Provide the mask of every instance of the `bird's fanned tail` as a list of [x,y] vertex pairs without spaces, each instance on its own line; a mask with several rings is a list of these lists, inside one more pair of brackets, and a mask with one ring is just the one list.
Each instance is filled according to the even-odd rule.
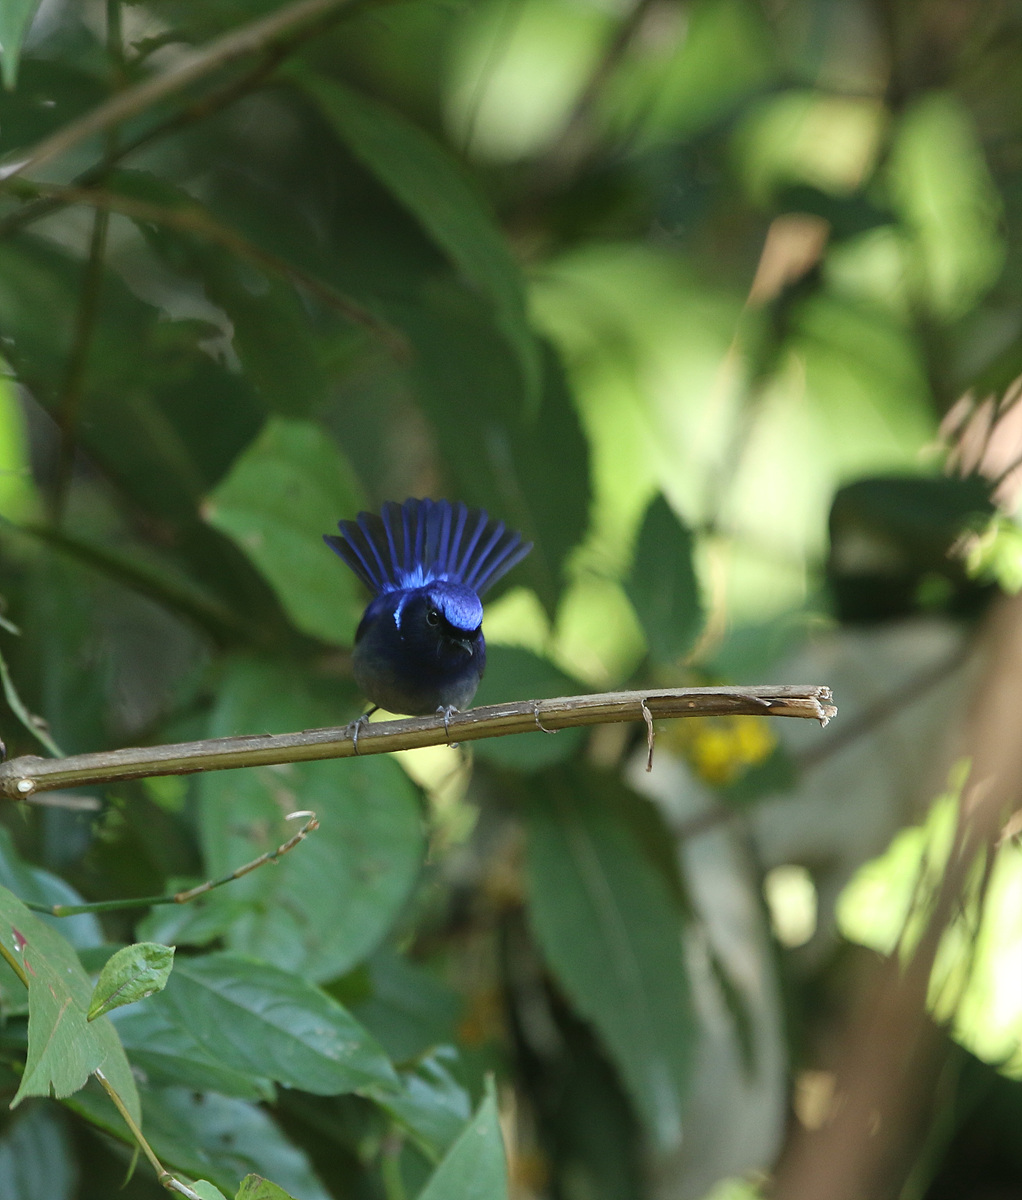
[[384,504],[380,515],[361,511],[355,521],[339,521],[340,536],[325,535],[324,540],[376,594],[423,585],[437,579],[462,584],[480,595],[529,553],[532,545],[499,521],[490,520],[485,510],[468,508],[464,503],[410,498],[400,505],[392,501]]

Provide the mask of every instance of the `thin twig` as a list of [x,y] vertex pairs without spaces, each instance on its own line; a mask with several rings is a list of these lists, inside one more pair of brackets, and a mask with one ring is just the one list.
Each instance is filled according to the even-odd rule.
[[264,865],[276,862],[306,838],[309,833],[319,828],[319,822],[314,813],[296,812],[288,815],[285,820],[303,816],[310,818],[290,839],[221,877],[207,881],[192,888],[173,893],[155,896],[119,899],[71,905],[66,904],[48,905],[22,901],[31,910],[60,918],[90,913],[118,911],[162,905],[185,904],[218,887],[224,886]]
[[[99,184],[109,169],[144,147],[184,129],[217,112],[254,90],[276,67],[297,42],[297,37],[285,46],[276,47],[266,54],[256,67],[228,85],[189,105],[120,146],[113,154],[83,171],[71,180],[70,186],[86,188]],[[36,198],[27,200],[20,208],[0,219],[0,239],[61,209],[67,203],[61,196],[35,194]],[[20,194],[25,185],[21,182],[11,186],[12,193]]]
[[64,753],[48,732],[41,718],[35,716],[25,705],[16,689],[4,656],[0,652],[0,682],[4,697],[10,709],[29,733],[40,742],[49,753],[59,758]]
[[138,1145],[156,1172],[160,1184],[168,1190],[176,1192],[190,1200],[202,1200],[201,1196],[187,1185],[182,1183],[165,1169],[146,1139],[119,1094],[106,1077],[102,1070],[97,1068],[93,1073],[114,1104]]
[[[824,725],[837,713],[829,687],[821,686],[764,685],[751,687],[713,687],[604,693],[493,705],[450,715],[448,733],[443,715],[370,723],[360,729],[358,755],[378,753],[536,731],[538,719],[547,729],[644,720],[644,706],[654,719],[714,715],[765,715],[813,719]],[[0,795],[22,800],[36,793],[72,786],[214,770],[349,757],[356,753],[350,725],[278,735],[260,734],[150,747],[121,749],[49,760],[27,755],[0,765]]]
[[396,358],[408,357],[409,347],[403,335],[376,314],[315,276],[255,244],[231,227],[218,221],[196,203],[174,206],[162,205],[98,188],[83,188],[33,183],[32,188],[40,194],[59,198],[65,204],[82,204],[126,216],[135,221],[149,222],[201,237],[260,267],[271,274],[282,277],[304,289],[326,306],[338,311],[350,321],[377,336]]
[[352,4],[354,0],[299,0],[225,34],[203,47],[183,54],[175,64],[163,72],[113,96],[82,117],[64,126],[38,144],[23,158],[0,172],[0,177],[9,178],[58,158],[84,141],[131,118],[236,60],[264,50],[301,27],[331,16]]

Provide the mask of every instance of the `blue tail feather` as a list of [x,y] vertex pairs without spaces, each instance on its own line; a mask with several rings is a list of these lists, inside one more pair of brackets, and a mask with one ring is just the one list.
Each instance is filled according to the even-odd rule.
[[448,580],[471,588],[480,595],[532,550],[518,532],[507,530],[501,521],[491,521],[484,509],[469,509],[464,503],[410,498],[403,503],[385,502],[379,515],[361,511],[355,521],[339,521],[340,536],[325,535],[324,539],[370,589],[378,594],[423,585],[433,580]]

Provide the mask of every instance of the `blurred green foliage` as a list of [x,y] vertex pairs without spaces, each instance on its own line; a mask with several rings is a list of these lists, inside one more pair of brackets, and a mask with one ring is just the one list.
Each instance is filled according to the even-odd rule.
[[[882,630],[964,630],[1020,572],[1010,402],[984,412],[1022,370],[1022,23],[1012,5],[731,0],[324,0],[316,12],[271,0],[0,0],[0,652],[5,678],[0,730],[10,756],[343,724],[361,711],[347,656],[365,597],[320,538],[361,508],[420,494],[465,499],[524,532],[536,547],[489,602],[483,704],[623,686],[765,681],[798,667],[866,690],[909,650],[883,651]],[[886,813],[867,845],[830,823],[837,808],[869,828],[902,764],[865,750],[783,853],[818,873],[822,949],[800,958],[763,916],[769,837],[755,821],[771,800],[795,806],[841,725],[800,743],[753,717],[658,731],[655,773],[644,781],[645,730],[541,731],[458,749],[132,783],[10,813],[0,837],[2,1087],[20,1106],[0,1123],[0,1192],[6,1200],[98,1200],[120,1185],[132,1138],[90,1073],[99,1066],[141,1118],[154,1153],[203,1196],[312,1200],[619,1200],[756,1194],[739,1176],[769,1169],[784,1145],[791,1095],[847,968],[848,943],[824,937],[841,885],[906,826],[837,907],[846,938],[888,953],[902,925],[889,926],[933,831],[906,810]],[[984,1148],[968,1109],[990,1102],[991,1128],[1018,1114],[1018,1007],[1004,1008],[996,963],[1017,964],[1017,863],[1005,850],[995,880],[971,988],[963,933],[944,964],[966,1007],[934,1009],[971,1055],[913,1163],[913,1196],[942,1197],[968,1161],[975,1197],[1022,1188],[1022,1164]],[[91,977],[125,943],[179,947],[165,989],[87,1024]],[[50,919],[21,906],[154,897],[224,875],[287,841],[310,809],[320,825],[284,856],[192,902]],[[970,388],[978,417],[944,426],[957,474],[945,474],[940,420]],[[145,1162],[123,1187],[129,1200],[163,1194]]]

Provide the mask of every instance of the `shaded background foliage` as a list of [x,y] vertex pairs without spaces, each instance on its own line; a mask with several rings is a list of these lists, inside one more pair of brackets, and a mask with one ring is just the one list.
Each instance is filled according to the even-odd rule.
[[[250,1171],[301,1197],[543,1197],[588,1200],[754,1197],[772,1170],[783,1190],[840,1107],[843,1055],[855,1058],[857,997],[884,960],[913,944],[913,880],[944,861],[963,775],[947,772],[975,749],[959,717],[1020,625],[1008,594],[1022,582],[1016,525],[1019,428],[1022,12],[1016,4],[893,0],[494,0],[321,5],[315,20],[277,24],[232,58],[219,39],[300,8],[250,0],[0,0],[0,148],[8,165],[0,193],[0,541],[7,752],[38,753],[40,735],[70,753],[134,743],[339,724],[360,712],[347,654],[364,598],[320,537],[360,508],[423,493],[465,499],[523,530],[536,547],[487,607],[490,661],[480,703],[620,686],[799,680],[833,684],[843,715],[828,731],[776,729],[754,719],[681,722],[660,732],[652,776],[629,732],[571,730],[401,756],[142,781],[6,815],[0,882],[32,903],[146,897],[229,871],[291,836],[290,812],[314,809],[321,827],[285,858],[189,905],[80,916],[57,924],[94,973],[117,944],[145,939],[179,947],[166,991],[116,1012],[113,1024],[136,1071],[147,1137],[168,1167],[233,1193]],[[995,1198],[1019,1193],[1020,1046],[1018,857],[1011,824],[943,947],[929,1002],[941,1026],[919,1075],[929,1094],[897,1093],[847,1184],[877,1196]],[[0,1130],[0,1192],[11,1199],[109,1196],[129,1159],[119,1118],[91,1088],[18,1107]],[[3,1094],[13,1098],[25,1059],[25,996],[4,974]],[[207,68],[152,100],[132,89],[173,74],[195,52]],[[80,117],[113,96],[131,98],[114,120],[81,134]],[[1010,742],[1018,707],[1007,702],[996,734]],[[160,1192],[141,1168],[123,1194]]]

